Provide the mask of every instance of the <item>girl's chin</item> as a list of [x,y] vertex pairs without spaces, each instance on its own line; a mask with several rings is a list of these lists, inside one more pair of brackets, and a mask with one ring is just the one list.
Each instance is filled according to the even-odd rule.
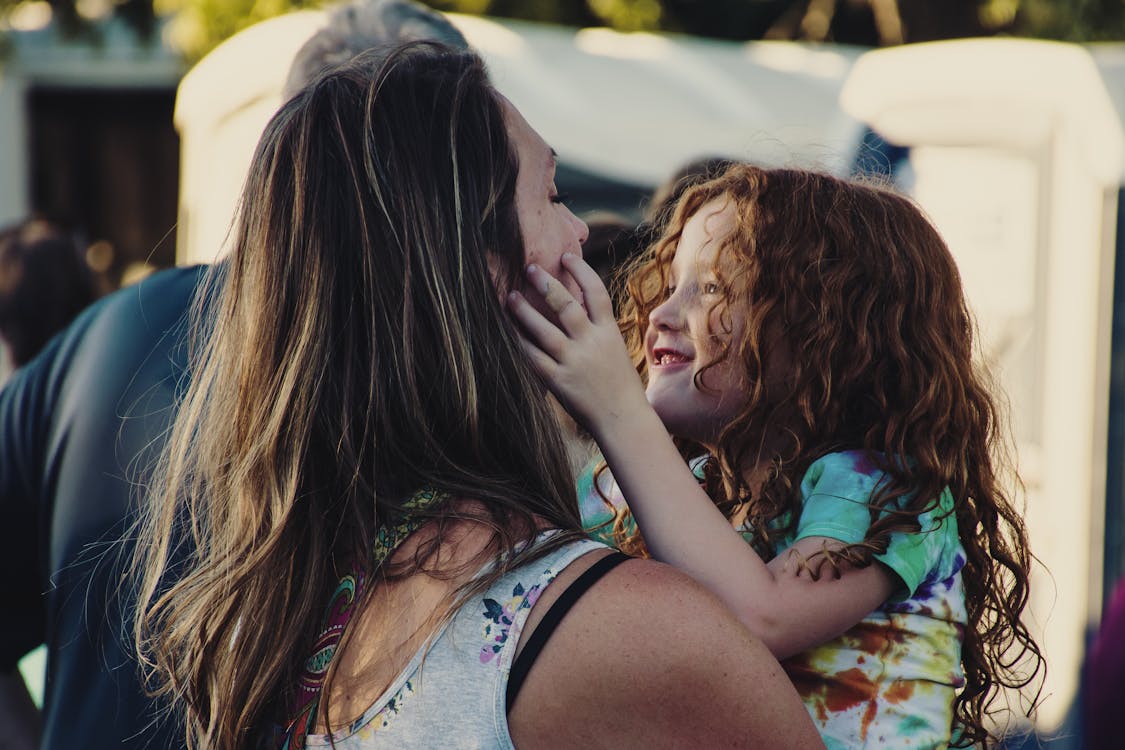
[[672,437],[709,446],[715,440],[717,427],[715,419],[707,418],[707,405],[698,403],[684,403],[678,399],[668,398],[669,394],[646,392],[650,404],[668,432]]
[[665,418],[665,405],[664,401],[659,393],[655,393],[651,391],[646,391],[646,398],[649,404],[660,418],[662,422],[664,422],[667,427],[667,422]]
[[692,431],[689,418],[678,409],[670,408],[665,404],[662,405],[660,399],[650,399],[650,403],[666,429],[672,437],[683,438],[690,438]]

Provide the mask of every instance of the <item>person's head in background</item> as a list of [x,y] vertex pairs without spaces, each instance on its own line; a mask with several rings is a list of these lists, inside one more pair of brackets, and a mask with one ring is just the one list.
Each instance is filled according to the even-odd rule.
[[684,164],[655,189],[645,206],[640,229],[646,244],[657,240],[664,225],[671,219],[676,205],[683,194],[691,187],[718,177],[736,162],[726,157],[712,156],[698,158]]
[[598,211],[582,215],[589,228],[589,236],[583,247],[583,256],[586,261],[599,275],[607,287],[611,287],[618,272],[643,249],[640,240],[637,224],[616,213],[605,211]]
[[327,25],[310,38],[297,52],[291,65],[282,93],[283,99],[288,100],[325,70],[347,62],[360,53],[371,55],[388,52],[394,45],[414,41],[435,41],[457,49],[468,49],[469,45],[460,31],[438,12],[411,0],[356,0],[335,7],[329,12]]
[[[491,84],[475,54],[417,42],[374,64],[365,55],[323,75],[288,101],[267,126],[251,164],[229,263],[219,267],[218,297],[206,325],[211,331],[169,443],[159,494],[137,550],[143,585],[137,622],[140,648],[155,664],[159,687],[185,701],[188,731],[201,745],[224,745],[277,717],[275,700],[296,680],[309,635],[340,572],[374,543],[379,525],[403,516],[402,502],[424,487],[479,502],[481,519],[495,532],[490,550],[512,554],[513,566],[527,558],[516,550],[543,522],[568,531],[534,553],[540,554],[581,533],[573,482],[558,422],[501,301],[503,292],[515,285],[533,251],[546,269],[564,252],[580,252],[586,230],[553,193],[553,153]],[[191,518],[198,558],[169,589],[162,586],[178,519]],[[440,505],[428,509],[424,518],[464,517],[465,512]],[[238,629],[250,617],[257,627]]]
[[0,336],[14,367],[20,367],[32,359],[54,334],[63,328],[97,296],[93,277],[85,261],[83,252],[74,237],[42,220],[32,219],[0,231]]

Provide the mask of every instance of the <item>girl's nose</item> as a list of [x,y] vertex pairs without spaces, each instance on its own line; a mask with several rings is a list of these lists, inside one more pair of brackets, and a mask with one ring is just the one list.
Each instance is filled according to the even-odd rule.
[[680,307],[676,295],[673,294],[668,297],[651,311],[649,317],[650,325],[660,330],[677,330],[680,325]]

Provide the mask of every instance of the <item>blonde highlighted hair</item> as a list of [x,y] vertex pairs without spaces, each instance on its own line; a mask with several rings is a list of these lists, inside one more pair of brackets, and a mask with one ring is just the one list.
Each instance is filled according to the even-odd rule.
[[[500,303],[489,265],[502,269],[501,286],[513,282],[525,262],[513,200],[518,166],[504,123],[500,101],[476,55],[429,43],[412,43],[390,54],[381,65],[363,57],[323,75],[287,102],[268,125],[256,150],[240,205],[233,255],[214,270],[189,384],[140,525],[133,570],[140,584],[135,637],[152,689],[183,713],[189,746],[231,748],[256,744],[270,724],[284,720],[289,695],[334,585],[355,559],[366,560],[379,527],[402,518],[401,502],[424,486],[475,503],[477,520],[493,528],[492,551],[502,564],[472,587],[479,590],[511,567],[578,536],[580,523],[563,442],[552,411]],[[396,576],[414,572],[431,562],[451,519],[464,516],[463,503],[430,508],[437,534]],[[516,553],[543,523],[565,530],[534,550]]]

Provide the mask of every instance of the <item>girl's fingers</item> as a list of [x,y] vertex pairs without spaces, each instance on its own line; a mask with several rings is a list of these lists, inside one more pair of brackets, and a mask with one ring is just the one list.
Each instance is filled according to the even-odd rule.
[[561,262],[564,269],[568,271],[578,284],[583,294],[587,313],[590,320],[595,324],[606,322],[616,322],[611,298],[601,278],[593,268],[580,256],[568,253],[562,256]]
[[568,342],[568,336],[532,306],[521,293],[514,291],[508,294],[508,308],[523,328],[521,339],[527,338],[528,342],[556,361],[560,360]]
[[518,333],[521,345],[537,373],[549,383],[554,372],[557,367],[557,363],[534,343],[521,333]]
[[569,291],[564,284],[536,265],[532,264],[527,267],[526,271],[529,282],[543,298],[549,308],[558,318],[565,332],[571,335],[578,333],[590,322],[587,312]]

